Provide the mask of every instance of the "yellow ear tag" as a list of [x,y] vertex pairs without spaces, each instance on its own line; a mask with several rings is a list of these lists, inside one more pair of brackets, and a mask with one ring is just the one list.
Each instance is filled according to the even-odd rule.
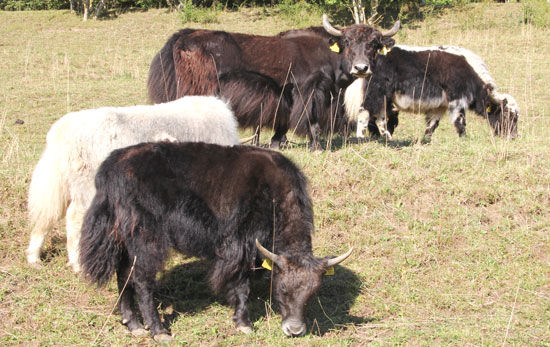
[[262,262],[262,267],[266,269],[271,271],[272,269],[272,261],[269,259],[264,259],[263,264]]
[[386,46],[382,46],[384,47],[380,50],[380,54],[383,55],[387,55],[391,50],[392,49],[388,49]]
[[491,112],[491,105],[489,105],[486,110],[488,113]]
[[330,275],[334,275],[335,271],[334,272],[334,267],[332,266],[328,268],[327,269],[325,273],[325,275],[329,276]]
[[340,49],[336,41],[335,43],[334,43],[329,47],[331,51],[336,52],[334,53],[339,53],[340,51]]

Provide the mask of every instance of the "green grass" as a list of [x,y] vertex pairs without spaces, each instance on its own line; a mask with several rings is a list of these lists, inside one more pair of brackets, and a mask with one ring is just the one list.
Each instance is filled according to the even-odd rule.
[[[246,337],[236,332],[231,319],[232,309],[210,292],[204,279],[209,264],[175,255],[159,278],[158,298],[160,310],[175,336],[175,345],[365,345],[547,345],[550,341],[550,179],[550,124],[547,82],[550,78],[548,30],[524,24],[522,4],[481,4],[446,11],[400,30],[397,42],[414,45],[451,44],[467,47],[484,58],[501,91],[514,95],[520,104],[519,138],[513,141],[494,138],[484,119],[468,113],[467,137],[459,139],[446,117],[429,144],[420,144],[424,116],[402,113],[393,141],[358,141],[336,137],[328,151],[312,153],[305,149],[305,138],[292,138],[297,145],[283,152],[302,168],[310,180],[315,209],[314,252],[319,256],[340,253],[355,245],[354,255],[326,279],[308,314],[310,335],[296,339],[283,338],[280,315],[269,310],[269,282],[264,276],[255,279],[250,306],[256,333]],[[171,34],[182,27],[178,14],[154,10],[124,14],[114,20],[82,22],[66,11],[22,12],[0,12],[0,237],[0,345],[153,345],[153,339],[132,337],[120,323],[119,313],[110,314],[117,298],[114,280],[104,289],[92,288],[66,268],[65,236],[62,222],[46,242],[43,268],[35,271],[26,264],[24,254],[30,232],[26,217],[26,194],[32,170],[44,146],[46,133],[53,122],[69,111],[111,105],[146,104],[146,79],[150,61]],[[239,12],[219,12],[218,23],[191,26],[269,35],[298,25],[262,9],[244,9]],[[312,20],[299,26],[319,25]]]

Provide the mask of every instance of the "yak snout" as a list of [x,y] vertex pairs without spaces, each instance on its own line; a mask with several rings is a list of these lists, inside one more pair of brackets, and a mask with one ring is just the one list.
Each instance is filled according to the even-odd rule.
[[290,318],[285,320],[282,323],[282,329],[285,335],[289,337],[296,337],[303,336],[306,332],[306,323],[299,320]]
[[369,64],[360,63],[356,63],[358,64],[355,64],[350,72],[353,75],[357,77],[363,78],[368,77],[373,74]]

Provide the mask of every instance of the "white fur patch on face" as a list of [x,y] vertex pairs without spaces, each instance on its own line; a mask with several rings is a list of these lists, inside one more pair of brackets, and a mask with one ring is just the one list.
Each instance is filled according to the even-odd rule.
[[506,106],[505,107],[505,111],[508,112],[515,114],[518,117],[520,113],[520,109],[515,98],[508,94],[501,94],[502,100],[506,100],[507,102]]
[[345,92],[344,99],[344,105],[347,116],[349,120],[355,120],[360,112],[364,99],[364,88],[365,78],[357,78],[351,85],[347,87]]

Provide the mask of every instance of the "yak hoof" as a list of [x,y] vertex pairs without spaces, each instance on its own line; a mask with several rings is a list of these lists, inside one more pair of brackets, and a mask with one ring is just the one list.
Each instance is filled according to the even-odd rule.
[[238,325],[237,330],[245,334],[249,334],[253,333],[253,329],[251,327],[247,326],[239,326]]
[[37,261],[33,262],[29,262],[29,266],[34,269],[39,270],[43,268],[42,263],[40,261]]
[[157,334],[154,336],[154,340],[159,343],[167,343],[172,341],[173,339],[173,337],[171,335],[163,333],[159,333],[161,334]]
[[143,328],[137,328],[131,331],[131,332],[133,336],[140,337],[145,336],[149,333]]
[[80,265],[77,263],[73,263],[69,262],[65,265],[68,267],[72,267],[72,268],[75,273],[79,273],[80,271]]

